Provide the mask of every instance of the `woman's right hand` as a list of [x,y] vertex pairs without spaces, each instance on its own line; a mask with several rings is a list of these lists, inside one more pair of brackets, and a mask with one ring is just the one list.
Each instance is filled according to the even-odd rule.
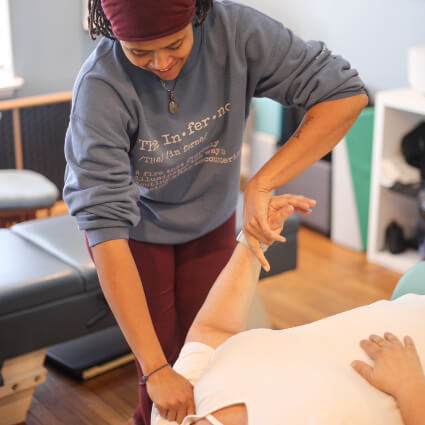
[[160,415],[170,421],[175,421],[180,424],[187,415],[195,414],[195,407],[193,391],[193,385],[185,378],[176,372],[171,367],[167,367],[150,376],[146,384],[148,394],[155,405]]

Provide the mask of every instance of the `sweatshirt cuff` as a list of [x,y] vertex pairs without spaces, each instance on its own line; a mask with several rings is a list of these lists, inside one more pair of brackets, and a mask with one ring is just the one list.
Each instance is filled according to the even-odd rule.
[[98,229],[86,230],[86,233],[89,245],[92,247],[98,244],[109,240],[122,239],[129,239],[130,228],[126,227],[112,227],[110,228],[102,228]]

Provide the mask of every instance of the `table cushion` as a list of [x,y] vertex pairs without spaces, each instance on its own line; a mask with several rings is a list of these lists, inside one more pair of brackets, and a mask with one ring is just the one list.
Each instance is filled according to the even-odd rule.
[[31,243],[6,229],[0,229],[0,316],[41,305],[56,300],[64,298],[84,292],[83,281],[78,271],[48,253],[37,248]]
[[47,208],[53,205],[58,198],[59,192],[55,184],[44,176],[34,171],[28,170],[5,169],[0,171],[0,210],[13,210],[24,209]]
[[[117,324],[105,301],[99,285],[93,284],[93,290],[88,290],[82,273],[71,265],[9,229],[0,229],[0,363],[5,359],[95,332]],[[61,235],[61,229],[56,226],[56,233]]]
[[38,246],[49,253],[80,272],[83,280],[85,289],[88,290],[99,288],[99,283],[96,270],[89,254],[86,246],[83,232],[78,229],[74,218],[68,214],[23,222],[15,225],[10,228],[13,233],[17,234]]

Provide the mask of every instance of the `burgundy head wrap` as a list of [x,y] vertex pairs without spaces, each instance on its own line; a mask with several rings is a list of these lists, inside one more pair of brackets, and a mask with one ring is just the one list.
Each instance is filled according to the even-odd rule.
[[127,41],[146,41],[155,39],[170,35],[179,31],[186,27],[194,17],[196,8],[196,0],[102,0],[101,2],[104,13],[111,24],[113,33],[118,40]]

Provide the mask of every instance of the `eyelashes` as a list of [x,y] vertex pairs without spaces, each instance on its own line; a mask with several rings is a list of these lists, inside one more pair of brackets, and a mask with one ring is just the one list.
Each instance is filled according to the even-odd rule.
[[[135,56],[139,57],[143,57],[147,56],[150,52],[136,52],[132,50],[131,49],[131,53]],[[179,45],[171,47],[168,47],[166,48],[167,50],[176,51],[181,48],[183,43],[180,43]]]
[[178,50],[181,46],[182,44],[177,45],[179,46],[172,47],[168,47],[168,50]]

